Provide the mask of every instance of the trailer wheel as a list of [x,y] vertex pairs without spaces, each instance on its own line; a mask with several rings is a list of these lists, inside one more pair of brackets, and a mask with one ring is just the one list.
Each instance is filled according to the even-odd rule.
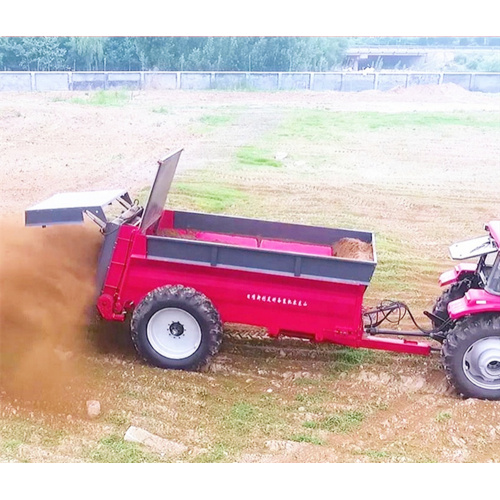
[[471,273],[470,275],[466,275],[463,279],[453,284],[443,292],[439,298],[436,301],[431,314],[441,319],[433,319],[432,322],[433,328],[442,332],[446,332],[453,326],[450,323],[446,324],[450,318],[448,312],[448,304],[453,301],[462,298],[472,285],[471,279],[474,275]]
[[134,311],[131,322],[131,330],[132,340],[139,354],[149,363],[161,368],[172,369],[199,370],[208,363],[211,357],[218,352],[222,338],[222,326],[219,314],[209,299],[201,293],[193,289],[178,285],[161,287],[150,292],[139,304]]
[[442,351],[442,361],[449,381],[463,397],[494,400],[500,399],[500,317],[485,315],[486,316],[469,317],[457,323],[449,333],[443,344]]

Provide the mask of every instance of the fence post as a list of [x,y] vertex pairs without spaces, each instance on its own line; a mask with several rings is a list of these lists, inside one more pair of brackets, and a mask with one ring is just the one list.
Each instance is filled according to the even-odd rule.
[[35,84],[34,86],[35,78],[35,74],[34,72],[30,72],[30,90],[33,91],[35,90]]

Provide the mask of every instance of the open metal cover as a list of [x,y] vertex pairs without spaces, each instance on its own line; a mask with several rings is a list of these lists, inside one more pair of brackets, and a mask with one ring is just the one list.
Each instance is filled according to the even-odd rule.
[[494,241],[489,235],[476,238],[456,243],[449,248],[450,255],[453,260],[462,260],[476,257],[497,251],[498,249]]
[[144,232],[156,222],[158,221],[162,214],[167,198],[182,150],[180,149],[158,162],[159,167],[146,204],[143,217],[141,221],[140,228]]
[[88,211],[106,223],[106,218],[103,208],[117,199],[122,198],[129,203],[131,202],[130,198],[126,190],[117,190],[94,191],[88,192],[75,192],[59,193],[54,195],[46,200],[31,207],[25,211],[25,226],[42,226],[60,224],[75,224],[83,222],[83,214]]

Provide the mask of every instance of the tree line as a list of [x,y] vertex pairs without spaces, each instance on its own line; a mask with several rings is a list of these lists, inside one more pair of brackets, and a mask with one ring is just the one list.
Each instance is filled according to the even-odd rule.
[[95,70],[116,71],[136,70],[185,71],[327,71],[341,64],[347,44],[347,39],[330,37],[0,37],[0,68],[5,71],[25,70],[32,71],[91,71]]
[[0,37],[0,69],[6,71],[92,71],[96,70],[113,71],[139,70],[180,71],[324,71],[339,69],[342,65],[346,49],[361,45],[411,45],[500,46],[500,38],[414,37],[204,37]]

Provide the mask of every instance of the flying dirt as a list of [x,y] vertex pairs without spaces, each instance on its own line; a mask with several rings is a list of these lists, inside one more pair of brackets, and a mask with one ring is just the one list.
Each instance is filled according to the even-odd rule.
[[38,405],[69,409],[83,407],[86,388],[85,374],[80,365],[86,347],[85,338],[95,296],[94,284],[96,262],[102,238],[95,227],[81,226],[61,226],[45,228],[26,228],[21,216],[0,220],[2,235],[0,242],[0,389],[10,397]]

